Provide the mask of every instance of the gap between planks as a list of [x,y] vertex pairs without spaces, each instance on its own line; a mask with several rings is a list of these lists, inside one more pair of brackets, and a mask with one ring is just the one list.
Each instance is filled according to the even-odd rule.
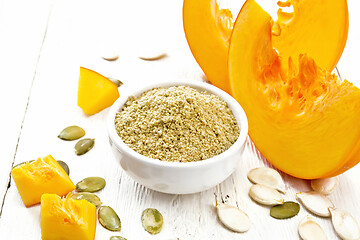
[[[19,133],[17,140],[15,149],[11,165],[11,170],[14,164],[17,152],[20,139],[23,127],[31,96],[31,94],[33,86],[36,76],[43,48],[46,38],[48,28],[54,2],[55,1],[51,0],[48,16],[46,21],[46,25],[44,30],[43,37],[40,48],[38,56],[36,62],[36,64],[33,76],[29,90],[29,91],[26,103],[25,109],[22,120]],[[11,172],[9,172],[9,175],[7,181],[7,186],[3,196],[2,203],[0,209],[0,220],[1,218],[5,201],[8,191],[11,185]]]

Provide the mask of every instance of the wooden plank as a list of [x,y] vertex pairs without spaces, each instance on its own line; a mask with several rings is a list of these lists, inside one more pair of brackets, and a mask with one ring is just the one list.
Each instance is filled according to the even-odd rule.
[[[292,219],[281,221],[269,217],[269,208],[254,203],[247,195],[251,184],[245,175],[251,168],[269,165],[257,151],[251,142],[248,143],[243,160],[234,174],[218,186],[202,193],[186,195],[173,195],[159,193],[148,189],[134,182],[120,167],[116,159],[112,156],[108,143],[105,121],[108,110],[92,116],[85,116],[76,105],[77,82],[80,66],[88,67],[105,75],[120,79],[126,84],[120,88],[120,95],[129,89],[157,80],[166,81],[177,78],[185,78],[200,82],[203,74],[191,55],[183,34],[181,18],[181,1],[154,0],[154,1],[95,2],[87,1],[72,2],[71,9],[67,1],[55,1],[52,12],[46,37],[35,77],[30,99],[19,142],[15,163],[51,154],[56,158],[67,162],[70,168],[70,177],[75,183],[87,176],[103,176],[107,182],[105,189],[98,193],[105,205],[112,206],[118,213],[122,222],[122,229],[120,234],[128,239],[261,239],[298,239],[297,228],[298,222],[308,213],[302,206],[300,214]],[[0,233],[10,239],[40,239],[40,206],[25,209],[13,181],[4,202],[3,214],[0,219]],[[350,211],[359,221],[360,209],[355,206],[360,197],[360,190],[356,184],[360,170],[358,166],[341,176],[340,186],[330,197],[338,207]],[[231,204],[238,206],[248,214],[252,222],[251,228],[247,233],[239,234],[231,232],[224,228],[216,217],[215,200],[226,200]],[[73,149],[75,142],[60,141],[56,136],[64,127],[74,124],[81,126],[86,130],[86,137],[92,137],[96,139],[95,147],[88,153],[79,157],[74,154]],[[136,52],[141,44],[146,45],[149,38],[162,39],[167,43],[168,56],[160,61],[149,62],[138,59]],[[140,218],[142,210],[149,207],[155,207],[162,212],[165,222],[163,230],[159,235],[151,236],[142,229]],[[285,196],[286,200],[296,200],[295,192],[309,190],[309,182],[282,174],[289,188]],[[121,53],[118,61],[110,62],[102,60],[97,50],[103,44],[111,44]],[[329,219],[316,218],[328,235],[329,239],[337,239]],[[109,232],[97,224],[96,239],[107,239],[116,233]]]
[[[47,20],[49,13],[50,5],[48,1],[24,1],[17,0],[13,1],[0,1],[0,67],[0,76],[2,87],[0,87],[0,107],[3,113],[0,126],[0,132],[4,134],[1,139],[0,164],[0,206],[3,204],[3,198],[7,190],[10,180],[9,175],[16,153],[18,140],[20,136],[22,124],[25,116],[33,79],[36,73],[36,69],[42,44],[45,36]],[[38,12],[28,10],[34,7]],[[0,216],[2,211],[0,207]]]

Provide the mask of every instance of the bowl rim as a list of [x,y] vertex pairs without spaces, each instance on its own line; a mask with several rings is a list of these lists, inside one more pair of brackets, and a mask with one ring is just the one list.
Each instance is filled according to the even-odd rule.
[[[153,166],[157,167],[180,168],[190,168],[214,164],[223,160],[230,156],[236,151],[244,145],[247,138],[248,130],[248,123],[246,115],[243,109],[240,105],[234,98],[224,91],[206,82],[192,81],[178,79],[170,82],[153,82],[150,84],[143,85],[142,87],[134,89],[127,89],[129,92],[120,96],[110,108],[107,117],[107,128],[108,134],[112,142],[118,150],[123,150],[132,157]],[[210,158],[199,161],[189,162],[173,162],[163,161],[144,156],[129,147],[125,144],[117,133],[115,127],[115,117],[117,112],[122,109],[129,96],[133,96],[137,97],[146,91],[155,88],[162,87],[166,88],[173,86],[187,86],[216,95],[226,102],[228,106],[231,110],[240,128],[239,136],[232,146],[222,153],[214,156]]]

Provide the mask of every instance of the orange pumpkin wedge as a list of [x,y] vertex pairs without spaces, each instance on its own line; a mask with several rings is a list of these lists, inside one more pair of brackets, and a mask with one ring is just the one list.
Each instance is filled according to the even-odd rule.
[[55,193],[61,196],[65,195],[75,189],[75,186],[65,171],[51,155],[47,156],[42,158],[39,158],[31,163],[27,162],[23,164],[17,166],[12,169],[11,173],[20,195],[26,207],[28,207],[41,202],[41,195],[45,193]]
[[[277,2],[280,7],[278,14],[278,19],[273,26],[272,32],[273,36],[272,41],[272,46],[274,46],[283,58],[292,57],[297,64],[299,54],[306,53],[317,61],[319,66],[331,72],[336,65],[343,51],[347,39],[348,27],[348,9],[346,0],[338,0],[334,1],[324,0],[312,1],[314,0],[290,0],[285,2]],[[183,9],[183,24],[186,38],[192,53],[200,66],[211,83],[229,93],[230,86],[228,78],[228,62],[229,38],[231,34],[233,25],[231,12],[227,9],[219,9],[216,0],[184,0]],[[285,12],[282,8],[291,7],[295,10],[291,13]],[[254,40],[257,36],[253,35]]]
[[69,194],[65,199],[55,194],[43,194],[41,198],[41,230],[42,240],[59,240],[63,239],[70,240],[92,240],[95,238],[96,226],[96,206],[85,200],[77,200],[71,199]]
[[117,85],[107,78],[92,70],[80,66],[80,74],[78,86],[78,106],[88,115],[92,115],[99,112],[104,109],[112,105],[116,100],[119,96],[118,88]]
[[215,0],[184,0],[183,7],[183,25],[187,41],[194,57],[204,72],[209,81],[216,86],[229,93],[230,93],[230,86],[228,80],[228,68],[227,64],[229,40],[232,29],[232,13],[227,9],[219,9],[219,7]]
[[273,48],[272,33],[272,19],[254,0],[248,0],[242,8],[234,26],[229,53],[229,75],[233,96],[242,106],[247,114],[249,125],[249,134],[256,146],[268,161],[281,170],[295,177],[307,179],[323,178],[337,175],[356,165],[360,160],[360,90],[346,80],[342,82],[334,75],[320,68],[311,57],[304,54],[297,56],[297,64],[291,59],[284,58]]

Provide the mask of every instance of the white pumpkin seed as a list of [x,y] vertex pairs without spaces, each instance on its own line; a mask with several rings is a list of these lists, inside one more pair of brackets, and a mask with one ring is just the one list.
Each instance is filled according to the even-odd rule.
[[251,169],[247,176],[250,181],[256,184],[260,184],[276,189],[281,192],[285,193],[286,189],[285,184],[280,174],[275,170],[271,168],[265,167],[261,167],[259,168]]
[[157,209],[153,208],[147,208],[142,212],[141,219],[142,225],[146,231],[153,235],[156,234],[157,234],[161,231],[163,224],[163,217],[162,215]]
[[106,60],[111,61],[117,60],[119,56],[119,53],[115,50],[114,49],[109,47],[110,46],[104,46],[101,50],[101,57]]
[[222,203],[217,202],[216,206],[219,219],[225,227],[235,232],[245,232],[249,230],[251,223],[251,222],[247,214],[240,210],[239,208]]
[[255,184],[250,188],[249,192],[249,196],[255,201],[261,204],[273,206],[274,205],[283,204],[284,200],[280,193],[276,190],[267,186],[259,184]]
[[325,240],[328,238],[327,237],[324,231],[318,223],[314,221],[312,217],[309,215],[308,215],[299,223],[298,230],[300,237],[304,240]]
[[328,217],[330,216],[329,207],[334,207],[334,204],[324,195],[314,191],[310,191],[308,192],[300,192],[296,194],[297,196],[305,207],[305,208],[316,215],[323,217]]
[[150,48],[143,49],[139,55],[139,57],[140,59],[149,61],[158,60],[166,56],[167,55],[165,50],[160,48],[156,48],[148,47]]
[[337,176],[332,178],[317,179],[311,180],[311,186],[313,190],[322,194],[327,195],[333,192],[336,188],[338,185],[339,179]]
[[332,223],[335,230],[340,237],[345,240],[359,240],[360,238],[360,229],[358,224],[354,217],[349,214],[349,213],[339,209],[332,207],[333,208],[329,208],[329,210],[331,214]]

